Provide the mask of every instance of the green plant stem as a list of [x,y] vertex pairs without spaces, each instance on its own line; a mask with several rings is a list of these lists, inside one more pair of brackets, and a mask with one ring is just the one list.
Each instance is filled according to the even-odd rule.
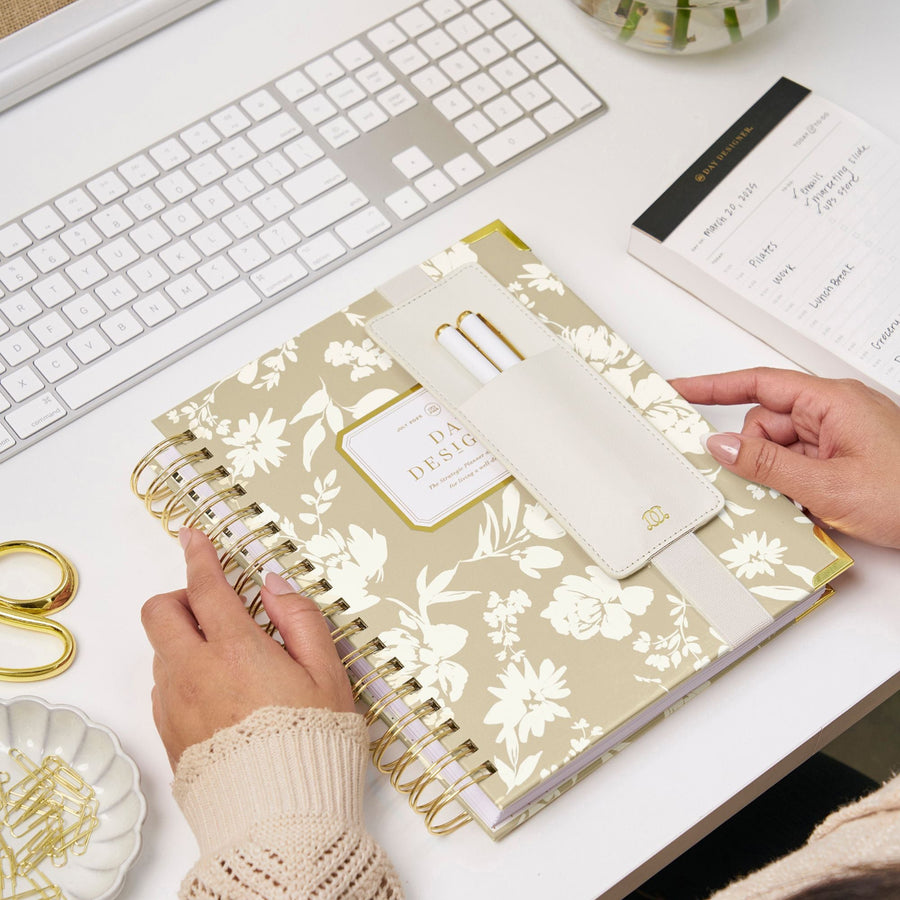
[[723,11],[725,25],[732,43],[739,42],[742,38],[737,12],[734,7],[726,7]]
[[617,37],[619,41],[626,42],[633,36],[640,21],[641,16],[646,12],[646,7],[644,3],[640,2],[632,2],[628,3],[627,13],[627,17]]
[[672,46],[674,50],[682,50],[686,47],[688,40],[688,31],[691,14],[690,4],[690,0],[678,0],[674,27],[672,35]]
[[773,21],[780,14],[780,0],[767,0],[766,4],[767,16],[767,22]]

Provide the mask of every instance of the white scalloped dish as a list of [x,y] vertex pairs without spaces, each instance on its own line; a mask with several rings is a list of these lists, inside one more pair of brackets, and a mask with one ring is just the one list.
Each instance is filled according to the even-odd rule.
[[[66,864],[56,869],[47,859],[39,867],[42,873],[61,889],[66,900],[111,900],[119,894],[127,872],[139,853],[141,845],[141,829],[146,813],[146,801],[140,789],[138,767],[123,750],[117,737],[110,729],[91,720],[82,711],[70,706],[49,704],[37,697],[22,697],[7,701],[0,700],[0,771],[9,773],[14,783],[24,772],[7,751],[14,747],[38,764],[48,755],[60,756],[93,789],[98,805],[97,824],[82,855],[69,854]],[[3,837],[11,838],[4,829]]]

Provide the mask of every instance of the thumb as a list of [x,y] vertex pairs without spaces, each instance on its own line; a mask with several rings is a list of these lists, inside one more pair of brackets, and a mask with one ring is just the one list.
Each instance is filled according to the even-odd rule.
[[819,502],[827,493],[826,462],[792,451],[777,443],[758,437],[734,433],[713,433],[707,435],[704,442],[709,453],[727,469],[748,480],[774,489],[786,495],[807,508],[814,509],[819,506]]

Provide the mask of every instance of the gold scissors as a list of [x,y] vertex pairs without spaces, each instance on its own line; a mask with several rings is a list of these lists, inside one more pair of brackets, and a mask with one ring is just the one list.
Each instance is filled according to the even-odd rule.
[[46,679],[62,672],[69,667],[74,659],[76,646],[73,636],[67,628],[47,617],[66,607],[74,597],[78,584],[78,577],[75,568],[65,556],[49,546],[33,541],[19,540],[0,542],[0,557],[18,553],[35,554],[49,559],[58,565],[61,571],[60,583],[53,590],[42,596],[31,598],[12,598],[0,595],[0,624],[53,635],[62,642],[63,652],[55,661],[33,667],[11,668],[0,667],[0,681],[26,682]]

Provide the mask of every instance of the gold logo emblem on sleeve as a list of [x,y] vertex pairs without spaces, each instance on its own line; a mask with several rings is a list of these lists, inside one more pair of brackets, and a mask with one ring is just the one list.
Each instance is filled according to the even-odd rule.
[[652,530],[663,523],[669,517],[668,513],[664,512],[661,506],[657,505],[645,511],[641,516],[647,525],[647,530]]

